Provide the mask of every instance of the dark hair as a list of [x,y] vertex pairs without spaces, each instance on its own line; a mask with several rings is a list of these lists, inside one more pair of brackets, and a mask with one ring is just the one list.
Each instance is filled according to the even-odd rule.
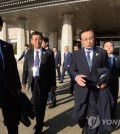
[[30,45],[26,44],[23,46],[30,47],[28,46]]
[[113,45],[114,48],[114,44],[111,40],[107,40],[103,42],[103,49],[105,45],[105,44],[109,42]]
[[80,48],[80,44],[76,44],[72,47],[76,47]]
[[49,39],[47,37],[43,37],[43,41],[47,43],[49,43]]
[[3,26],[3,21],[1,15],[0,18],[0,26]]
[[[79,33],[79,37],[81,41],[81,36],[84,32],[88,32],[89,31],[93,32],[93,34],[94,34],[94,30],[90,28],[88,28],[81,30],[81,32]],[[94,36],[95,36],[96,35],[94,35]]]
[[35,35],[39,35],[43,40],[43,36],[42,32],[35,31],[31,33],[30,38],[31,40],[32,38],[32,36]]
[[52,47],[57,49],[59,48],[57,47]]

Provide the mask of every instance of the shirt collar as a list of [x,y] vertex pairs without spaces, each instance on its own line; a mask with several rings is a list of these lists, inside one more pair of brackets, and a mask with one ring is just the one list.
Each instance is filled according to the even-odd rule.
[[93,51],[93,48],[88,49],[84,48],[86,54],[87,51]]
[[42,47],[36,50],[34,48],[34,52],[39,51],[37,52],[41,52],[42,51]]
[[110,54],[112,55],[109,55],[109,57],[114,58],[114,54]]

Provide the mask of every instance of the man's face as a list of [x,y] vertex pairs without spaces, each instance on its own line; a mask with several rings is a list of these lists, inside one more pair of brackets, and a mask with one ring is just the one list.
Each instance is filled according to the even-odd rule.
[[114,48],[113,44],[111,42],[107,42],[104,44],[104,48],[110,56],[110,54],[113,54]]
[[74,46],[74,51],[80,50],[79,49],[79,47],[78,46]]
[[68,47],[64,47],[64,52],[67,52],[68,51]]
[[31,39],[31,43],[35,49],[39,49],[41,47],[42,41],[42,37],[39,35],[33,35]]
[[48,43],[44,41],[42,41],[42,47],[45,48],[47,47]]
[[24,49],[25,51],[29,49],[28,48],[27,46],[24,46]]
[[53,52],[57,52],[57,49],[55,48],[53,48]]
[[95,41],[94,37],[94,33],[91,31],[87,31],[81,34],[81,43],[84,48],[89,49],[93,47],[94,45],[94,39]]

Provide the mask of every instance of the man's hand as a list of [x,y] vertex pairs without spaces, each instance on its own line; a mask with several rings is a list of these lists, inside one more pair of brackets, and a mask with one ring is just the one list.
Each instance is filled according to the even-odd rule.
[[60,67],[60,64],[58,64],[58,67]]
[[99,87],[97,84],[97,88],[100,89],[105,89],[107,87],[107,83],[102,83]]
[[26,84],[22,84],[22,89],[26,89]]
[[77,75],[75,79],[75,80],[80,86],[85,87],[86,85],[86,81],[87,80],[83,79],[87,77],[84,75]]

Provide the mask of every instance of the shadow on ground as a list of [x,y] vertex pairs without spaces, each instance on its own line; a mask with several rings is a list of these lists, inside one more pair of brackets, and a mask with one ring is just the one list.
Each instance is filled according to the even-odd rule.
[[[113,131],[119,130],[120,128],[120,100],[117,105],[116,116],[116,121],[118,121],[117,126],[116,124],[116,129]],[[118,97],[119,99],[120,97],[120,96]]]
[[69,127],[73,127],[75,124],[75,123],[72,118],[72,114],[73,108],[71,108],[62,113],[49,120],[48,119],[46,123],[49,128],[42,133],[44,134],[56,134],[64,129],[69,126]]

